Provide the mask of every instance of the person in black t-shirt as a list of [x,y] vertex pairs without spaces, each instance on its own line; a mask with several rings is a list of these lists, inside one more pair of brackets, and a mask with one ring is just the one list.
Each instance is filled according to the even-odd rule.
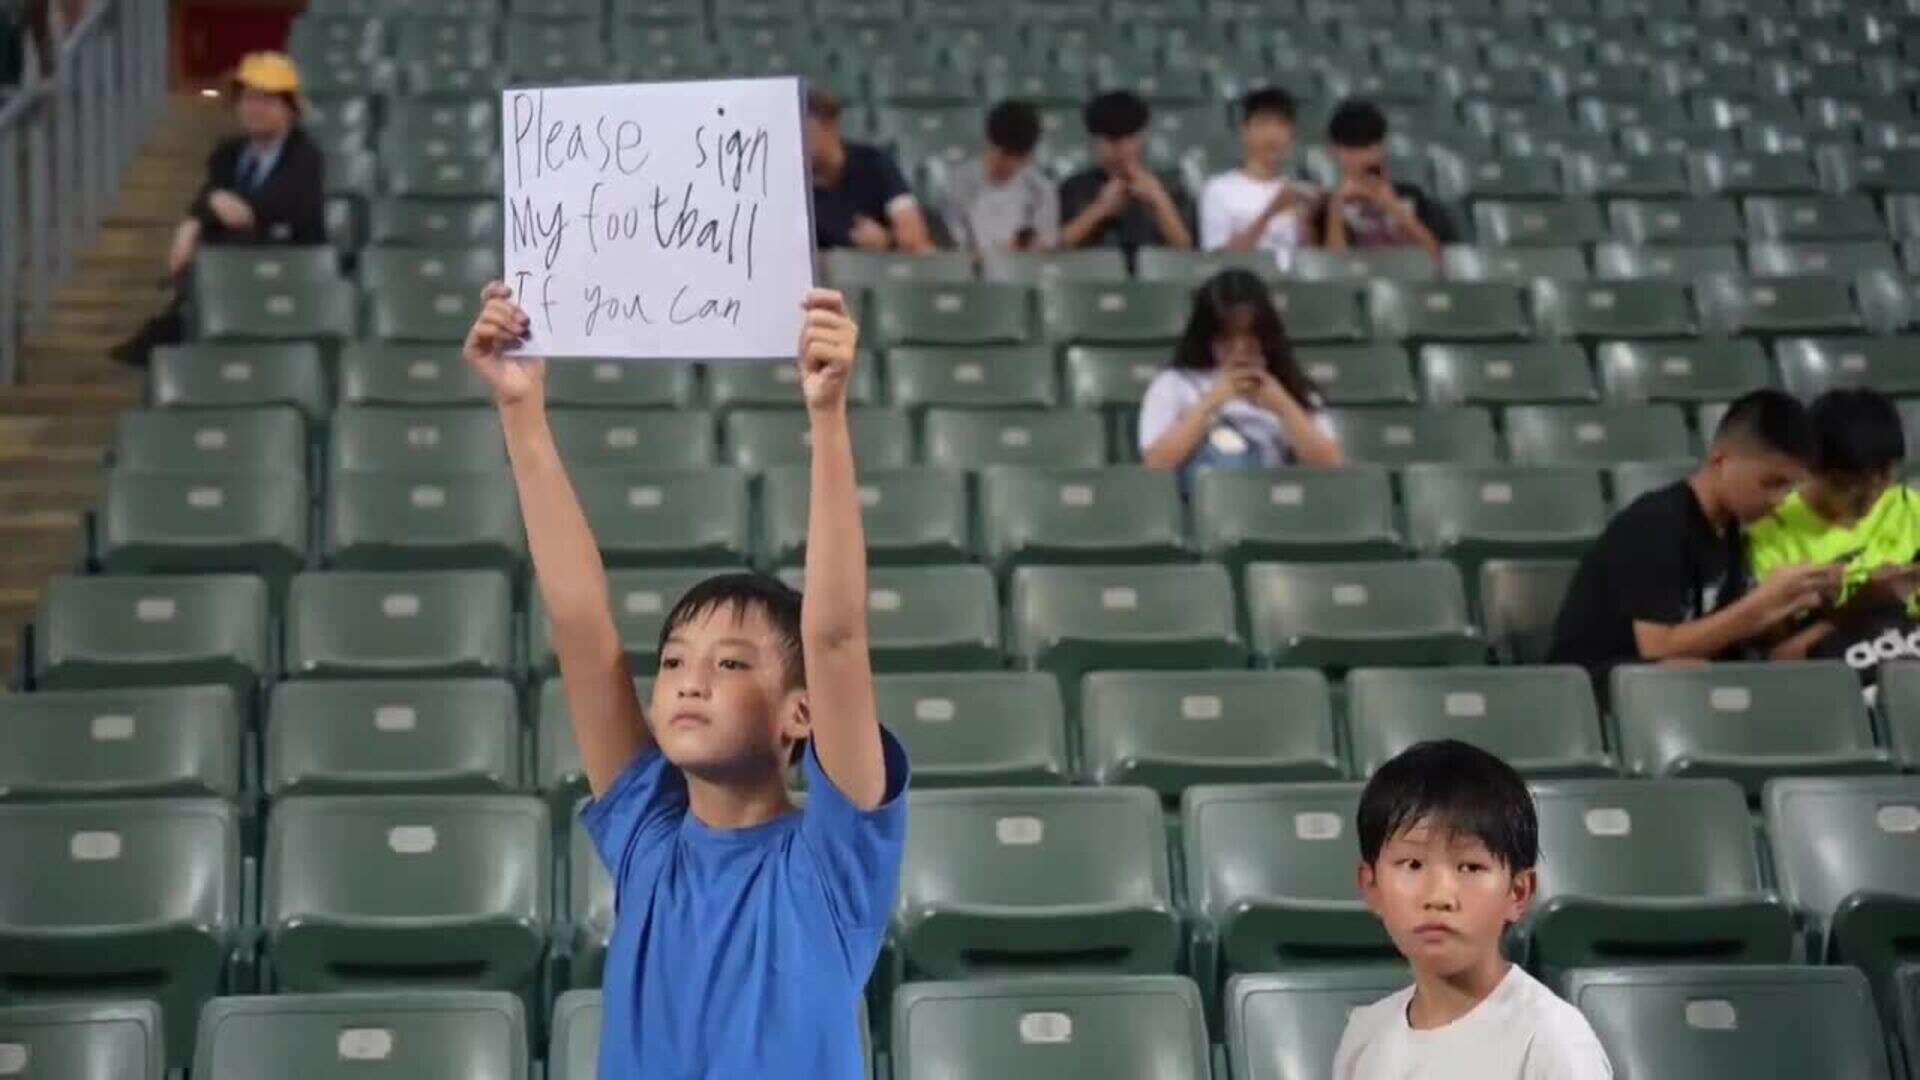
[[1395,246],[1419,245],[1438,261],[1443,245],[1457,241],[1457,231],[1447,211],[1416,184],[1396,181],[1390,176],[1386,149],[1387,117],[1377,105],[1363,100],[1346,100],[1336,108],[1328,123],[1328,140],[1341,172],[1339,182],[1321,201],[1314,216],[1321,245],[1334,251]]
[[1705,460],[1689,478],[1645,494],[1615,516],[1580,563],[1559,612],[1548,662],[1586,666],[1604,693],[1610,669],[1621,663],[1725,659],[1804,612],[1821,607],[1840,587],[1841,568],[1820,564],[1781,567],[1750,588],[1745,576],[1742,526],[1765,517],[1804,479],[1815,448],[1814,429],[1802,404],[1777,390],[1759,390],[1734,401],[1717,429]]
[[813,190],[816,243],[822,249],[851,247],[872,251],[928,252],[934,249],[927,223],[897,164],[879,147],[844,141],[839,129],[841,102],[826,91],[811,89],[807,92],[805,133]]
[[1162,179],[1144,164],[1144,152],[1150,109],[1145,101],[1129,91],[1112,91],[1095,96],[1083,109],[1083,118],[1093,146],[1095,164],[1068,176],[1060,186],[1061,246],[1068,249],[1117,245],[1128,252],[1147,245],[1189,250],[1194,246],[1189,203],[1180,184]]

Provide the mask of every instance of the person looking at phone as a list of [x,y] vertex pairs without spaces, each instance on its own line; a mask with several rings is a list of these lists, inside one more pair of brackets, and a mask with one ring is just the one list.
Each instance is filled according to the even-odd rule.
[[1309,231],[1308,215],[1318,200],[1318,192],[1284,175],[1294,136],[1297,107],[1293,96],[1283,88],[1270,86],[1248,91],[1239,104],[1243,160],[1239,167],[1216,174],[1202,188],[1199,213],[1201,246],[1206,250],[1263,251],[1272,254],[1277,270],[1284,271],[1291,267],[1293,253],[1306,242]]
[[1094,164],[1067,177],[1060,185],[1061,246],[1068,248],[1118,246],[1129,253],[1146,245],[1190,250],[1195,244],[1189,222],[1192,212],[1180,183],[1158,177],[1144,162],[1150,111],[1147,101],[1128,91],[1112,91],[1094,96],[1083,109],[1083,120],[1092,145]]
[[1371,101],[1349,99],[1338,104],[1328,123],[1328,141],[1339,168],[1339,180],[1319,207],[1320,239],[1324,247],[1336,251],[1397,246],[1418,245],[1438,260],[1443,245],[1457,241],[1457,229],[1444,208],[1417,185],[1392,178],[1387,153],[1388,121],[1383,111]]

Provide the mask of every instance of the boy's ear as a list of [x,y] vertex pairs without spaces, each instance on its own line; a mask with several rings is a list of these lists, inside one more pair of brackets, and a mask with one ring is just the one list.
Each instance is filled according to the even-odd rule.
[[790,745],[810,738],[811,730],[810,700],[805,688],[795,688],[789,692],[780,711],[779,733]]
[[1375,888],[1376,884],[1375,868],[1371,864],[1362,859],[1356,865],[1356,886],[1361,898],[1376,916],[1380,915]]
[[1530,867],[1512,875],[1509,896],[1509,909],[1506,920],[1512,924],[1524,917],[1538,891],[1538,867]]

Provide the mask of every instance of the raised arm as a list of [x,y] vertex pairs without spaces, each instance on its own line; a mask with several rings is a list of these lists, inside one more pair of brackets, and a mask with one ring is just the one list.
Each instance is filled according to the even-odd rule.
[[802,635],[812,740],[822,769],[849,802],[864,810],[878,806],[885,798],[886,776],[869,653],[866,558],[847,410],[847,388],[856,352],[858,331],[839,292],[815,290],[808,294],[798,360],[811,428],[811,486],[802,617]]
[[503,356],[503,350],[529,333],[529,321],[504,284],[494,283],[483,292],[484,305],[462,350],[467,361],[491,386],[502,424],[538,586],[550,622],[575,739],[593,795],[602,796],[636,757],[653,745],[613,617],[603,562],[582,508],[568,478],[548,424],[544,401],[544,360]]

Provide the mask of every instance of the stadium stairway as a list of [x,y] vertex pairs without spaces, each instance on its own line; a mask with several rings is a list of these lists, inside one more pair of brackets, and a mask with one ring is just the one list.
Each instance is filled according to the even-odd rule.
[[206,154],[231,123],[225,102],[181,94],[173,99],[125,177],[118,204],[108,215],[90,248],[79,256],[72,279],[56,291],[51,316],[44,328],[25,343],[20,384],[0,387],[0,672],[13,672],[20,628],[30,620],[45,579],[71,569],[82,555],[85,511],[97,500],[103,475],[102,462],[117,413],[140,404],[142,375],[114,363],[108,351],[159,309],[165,297],[157,284],[173,228],[204,175]]

